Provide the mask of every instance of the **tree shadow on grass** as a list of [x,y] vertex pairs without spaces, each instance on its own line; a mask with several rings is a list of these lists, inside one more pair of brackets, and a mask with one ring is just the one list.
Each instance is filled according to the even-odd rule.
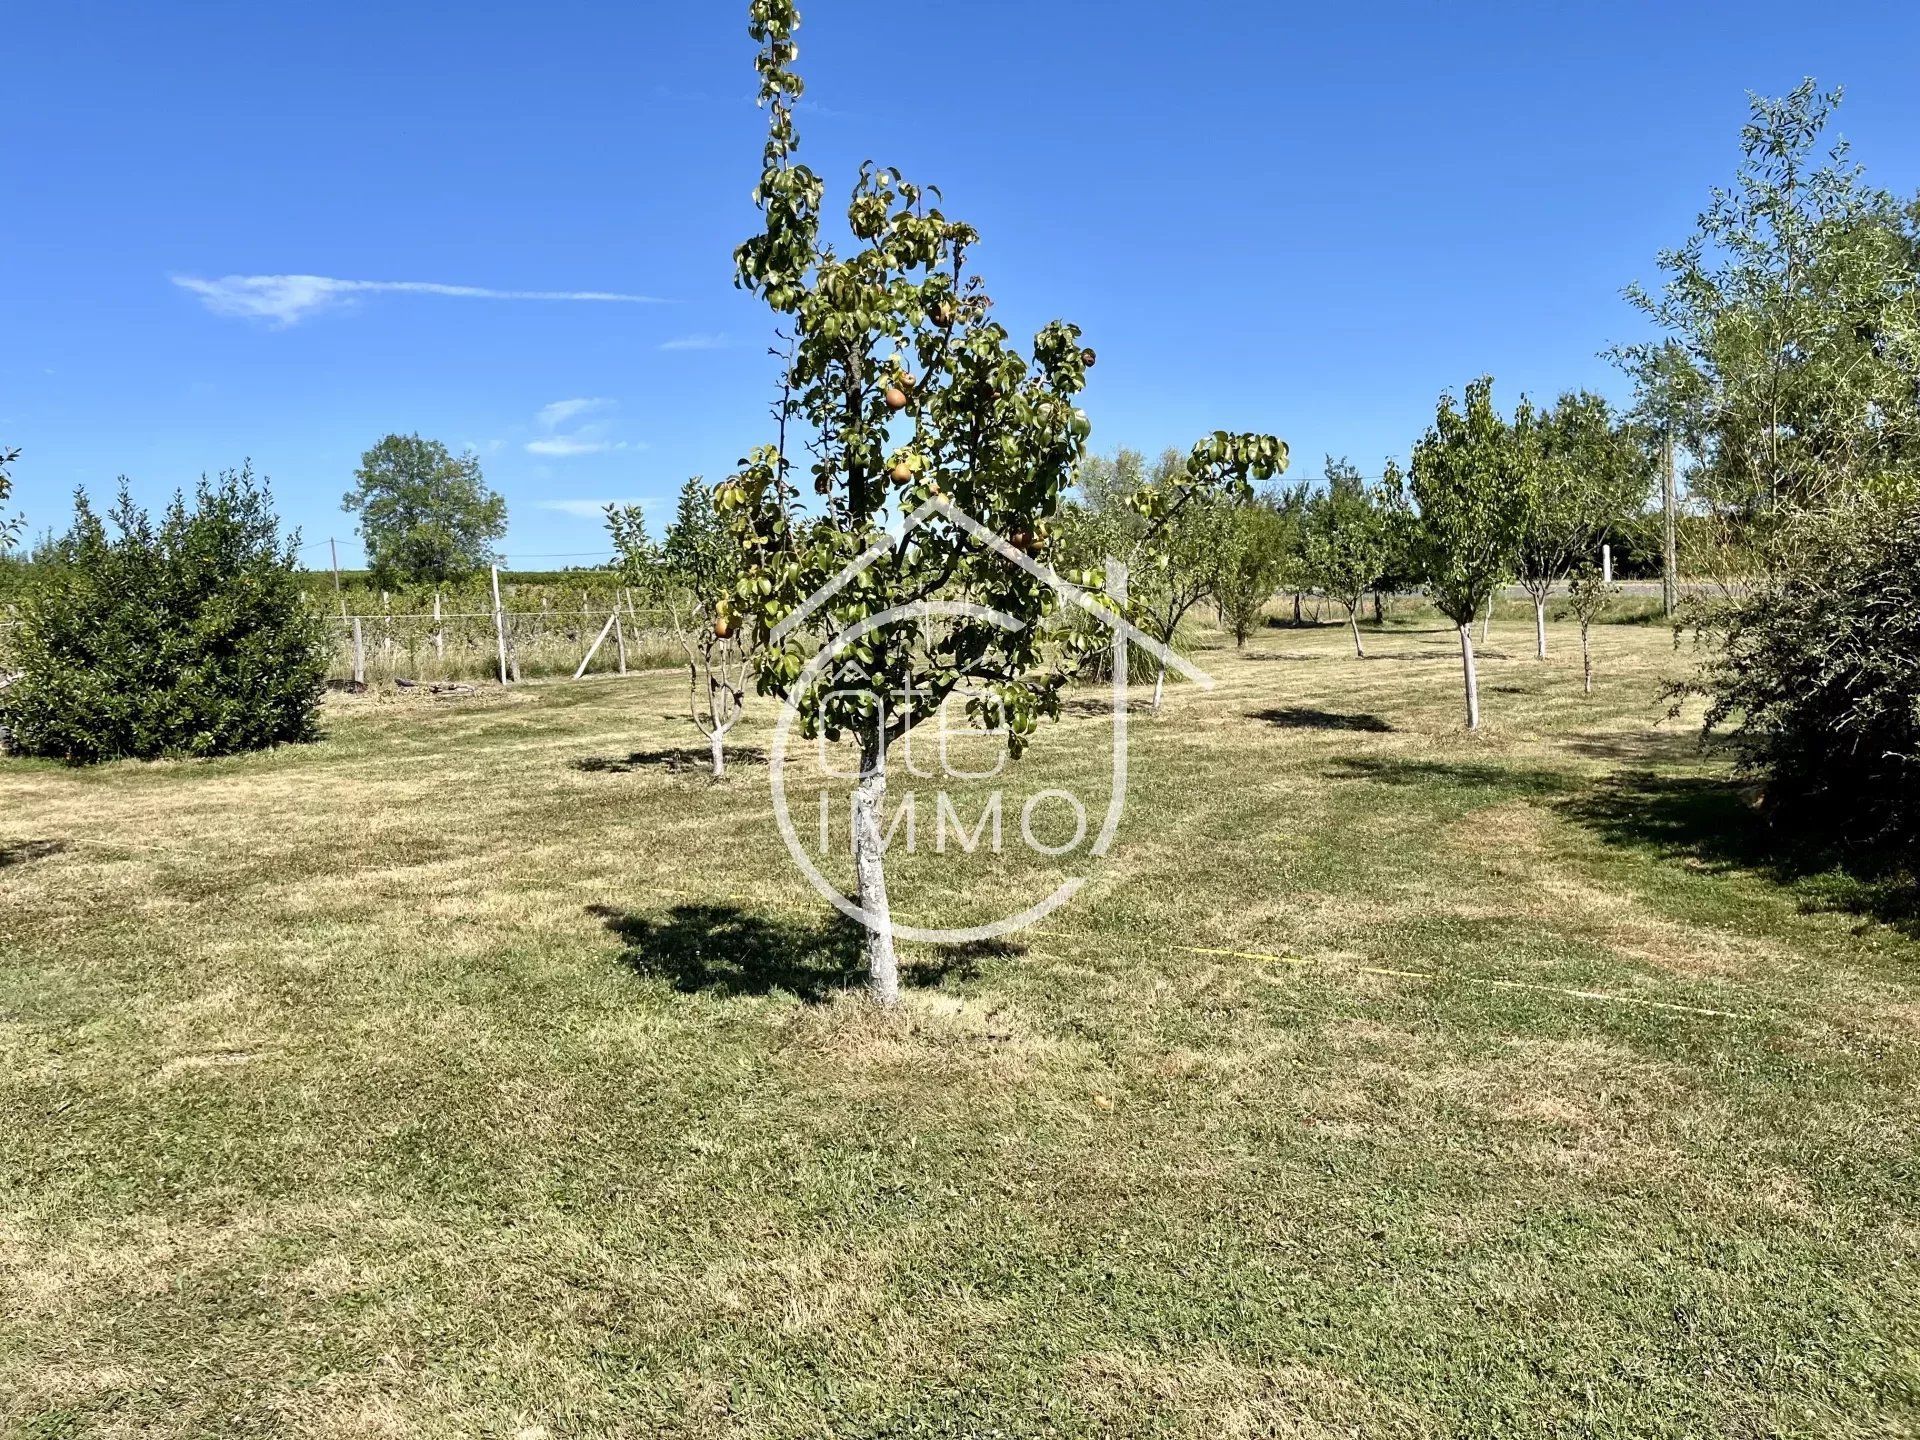
[[[864,927],[836,912],[829,918],[805,921],[756,914],[727,903],[689,902],[673,906],[662,918],[595,904],[587,908],[624,944],[618,961],[640,975],[667,981],[681,993],[726,996],[789,994],[810,1005],[828,1001],[865,984]],[[931,986],[950,978],[967,979],[976,976],[981,959],[1022,953],[1021,947],[997,940],[937,950],[931,958],[902,960],[902,977],[908,984]]]
[[1613,732],[1599,731],[1578,733],[1567,738],[1563,744],[1570,752],[1589,758],[1646,764],[1665,762],[1683,763],[1723,748],[1711,740],[1703,740],[1697,731],[1657,729]]
[[1750,871],[1797,893],[1804,911],[1837,911],[1887,925],[1910,937],[1920,938],[1920,884],[1889,858],[1796,838],[1769,824],[1745,785],[1730,779],[1630,771],[1611,776],[1599,786],[1562,803],[1560,810],[1610,844],[1647,851],[1709,872]]
[[1447,762],[1375,757],[1341,757],[1325,772],[1330,779],[1361,780],[1384,785],[1485,792],[1489,797],[1513,798],[1560,796],[1580,787],[1582,782],[1576,777],[1550,770],[1480,762]]
[[41,839],[0,842],[0,869],[49,857],[63,852],[69,848],[66,841]]
[[1385,733],[1393,731],[1395,726],[1375,714],[1337,712],[1308,707],[1277,707],[1247,713],[1250,718],[1264,721],[1278,728]]
[[[637,751],[623,757],[589,756],[568,761],[570,768],[589,773],[632,773],[640,771],[655,771],[671,775],[711,773],[711,754],[707,748],[670,747],[649,751]],[[767,763],[767,753],[759,747],[729,746],[725,752],[725,762],[729,769],[736,765],[763,765]]]

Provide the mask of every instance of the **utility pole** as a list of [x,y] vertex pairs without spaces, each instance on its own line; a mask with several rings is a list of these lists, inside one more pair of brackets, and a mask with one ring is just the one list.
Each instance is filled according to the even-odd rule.
[[1663,506],[1664,516],[1663,557],[1663,599],[1665,616],[1670,619],[1674,616],[1677,606],[1677,502],[1673,437],[1670,428],[1664,436]]

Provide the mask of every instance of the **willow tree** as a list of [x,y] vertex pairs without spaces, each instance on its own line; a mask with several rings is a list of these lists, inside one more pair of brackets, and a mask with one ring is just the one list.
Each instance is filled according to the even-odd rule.
[[1483,376],[1467,385],[1463,405],[1457,408],[1452,394],[1441,396],[1434,424],[1413,449],[1409,489],[1420,516],[1415,542],[1421,570],[1434,606],[1456,624],[1461,649],[1468,729],[1479,728],[1480,710],[1471,624],[1509,575],[1523,520],[1525,465],[1510,428],[1492,405],[1492,379]]
[[[1015,755],[1031,740],[1041,719],[1056,716],[1070,664],[1042,633],[1060,594],[1044,574],[1015,563],[952,517],[956,509],[1032,560],[1048,555],[1052,522],[1090,431],[1076,400],[1096,359],[1074,325],[1054,320],[1022,352],[992,315],[993,300],[967,266],[978,232],[942,211],[938,194],[870,161],[861,167],[844,214],[851,243],[842,251],[822,237],[823,181],[797,158],[794,0],[751,0],[749,15],[768,130],[755,198],[765,224],[735,252],[737,283],[770,305],[785,343],[776,410],[778,441],[756,448],[715,495],[747,558],[734,606],[769,635],[756,663],[759,687],[791,704],[803,734],[852,738],[861,757],[853,804],[854,865],[871,993],[883,1005],[897,1001],[898,975],[880,824],[890,746],[957,696],[975,723],[1002,732]],[[1216,433],[1191,453],[1162,512],[1196,493],[1246,485],[1284,464],[1285,447],[1273,437]]]
[[1658,258],[1666,280],[1656,289],[1631,285],[1626,295],[1665,335],[1614,353],[1640,383],[1642,399],[1694,459],[1687,488],[1708,509],[1763,531],[1793,509],[1910,492],[1920,459],[1920,200],[1872,187],[1842,140],[1822,145],[1841,91],[1822,92],[1810,78],[1782,98],[1750,97],[1751,115],[1741,132],[1741,159],[1732,183],[1713,188],[1693,234]]

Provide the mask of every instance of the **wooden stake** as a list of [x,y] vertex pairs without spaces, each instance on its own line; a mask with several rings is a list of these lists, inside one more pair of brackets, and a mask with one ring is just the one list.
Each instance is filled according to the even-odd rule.
[[496,632],[500,680],[503,685],[508,684],[508,664],[505,622],[500,595],[499,572],[497,565],[491,568],[493,610]]
[[353,650],[352,680],[355,685],[364,685],[365,679],[364,648],[361,616],[355,615],[351,619]]
[[607,636],[614,629],[619,614],[615,611],[609,615],[608,620],[574,672],[573,679],[578,680],[583,676],[594,655]]
[[442,599],[440,591],[436,589],[433,604],[433,616],[435,625],[434,640],[437,661],[444,662],[444,632],[442,622]]
[[627,672],[627,653],[624,635],[624,627],[617,607],[614,612],[616,648],[617,648],[618,673],[624,676]]

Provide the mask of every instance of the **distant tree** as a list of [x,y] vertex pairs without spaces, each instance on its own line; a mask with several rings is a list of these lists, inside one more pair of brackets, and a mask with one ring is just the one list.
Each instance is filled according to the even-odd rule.
[[1480,710],[1471,624],[1510,572],[1523,518],[1524,476],[1509,427],[1493,408],[1489,376],[1470,382],[1460,408],[1450,393],[1441,396],[1434,424],[1414,448],[1409,488],[1419,515],[1417,542],[1421,570],[1434,606],[1456,624],[1461,648],[1468,729],[1479,728]]
[[672,630],[686,654],[689,674],[689,717],[709,742],[713,777],[725,777],[725,739],[742,714],[757,634],[754,617],[736,614],[733,595],[746,564],[732,535],[714,511],[711,493],[698,476],[689,479],[680,491],[675,518],[657,547],[648,536],[642,510],[638,505],[607,507],[607,520],[625,582],[666,613]]
[[1570,606],[1579,625],[1582,655],[1584,694],[1592,694],[1593,670],[1590,644],[1590,629],[1619,592],[1619,586],[1606,580],[1600,565],[1589,560],[1576,565],[1570,575],[1568,593]]
[[1304,573],[1311,585],[1346,609],[1357,657],[1365,655],[1356,615],[1363,596],[1377,586],[1389,563],[1392,537],[1386,497],[1372,490],[1348,460],[1325,457],[1326,488],[1311,497],[1302,518]]
[[1523,397],[1509,434],[1521,480],[1522,518],[1514,552],[1514,573],[1536,606],[1536,658],[1547,659],[1546,606],[1554,588],[1581,559],[1597,551],[1605,535],[1638,516],[1652,485],[1651,454],[1643,438],[1633,429],[1616,423],[1604,398],[1589,392],[1563,394],[1550,412],[1537,412]]
[[1208,585],[1224,626],[1233,634],[1237,647],[1243,647],[1250,634],[1260,626],[1264,609],[1281,585],[1289,562],[1287,522],[1271,502],[1256,499],[1230,505],[1213,560]]
[[415,436],[389,435],[362,456],[355,487],[343,497],[342,509],[360,516],[359,528],[375,583],[383,585],[456,583],[489,566],[495,560],[494,544],[506,533],[506,502],[485,485],[478,456],[470,452],[455,457],[441,442]]
[[[1170,448],[1153,464],[1146,483],[1128,502],[1142,518],[1143,526],[1130,555],[1127,613],[1138,628],[1171,650],[1180,625],[1192,610],[1213,595],[1217,557],[1229,539],[1233,501],[1212,495],[1180,496],[1180,487],[1189,461]],[[1163,699],[1167,664],[1156,662],[1152,706],[1157,712]]]
[[213,756],[312,738],[326,661],[322,623],[304,599],[296,564],[297,534],[282,541],[267,489],[246,468],[198,483],[192,508],[177,494],[158,524],[132,502],[124,484],[105,523],[79,491],[73,526],[40,553],[22,607],[16,663],[22,673],[0,696],[0,719],[10,726],[18,749],[79,764],[124,757]]
[[[1051,523],[1049,562],[1060,574],[1094,593],[1106,593],[1105,561],[1117,558],[1134,570],[1140,563],[1148,524],[1130,501],[1148,482],[1148,464],[1142,452],[1122,446],[1112,457],[1084,454],[1075,468],[1071,490],[1063,496]],[[1077,606],[1059,610],[1051,619],[1078,660],[1078,679],[1108,681],[1117,649],[1108,642],[1110,633],[1101,618]],[[1155,657],[1143,646],[1118,646],[1128,666],[1128,681],[1145,685],[1155,673]]]

